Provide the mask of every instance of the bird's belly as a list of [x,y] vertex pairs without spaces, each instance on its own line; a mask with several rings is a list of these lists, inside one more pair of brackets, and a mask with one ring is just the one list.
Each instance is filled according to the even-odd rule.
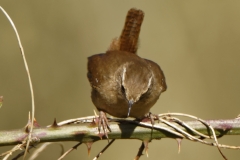
[[[92,100],[94,104],[99,111],[103,111],[115,117],[123,118],[127,118],[129,107],[129,106],[125,98],[123,97],[109,94],[109,95],[103,94],[103,95],[98,92],[93,93],[91,94],[94,95],[94,99],[93,97]],[[146,115],[144,114],[148,113],[152,105],[146,104],[140,102],[140,103],[133,104],[131,110],[129,117],[138,118],[136,119],[141,119]]]
[[[118,83],[108,83],[111,85],[104,85],[108,87],[97,89],[93,89],[92,92],[92,100],[94,104],[99,111],[103,111],[115,117],[124,118],[126,118],[128,114],[129,106],[129,105],[124,95],[119,92],[118,93],[119,89]],[[154,93],[152,94],[156,96],[150,96],[143,99],[141,99],[137,102],[133,104],[130,112],[129,117],[140,119],[144,118],[147,113],[148,113],[150,109],[156,102],[159,97],[160,93],[156,94]]]

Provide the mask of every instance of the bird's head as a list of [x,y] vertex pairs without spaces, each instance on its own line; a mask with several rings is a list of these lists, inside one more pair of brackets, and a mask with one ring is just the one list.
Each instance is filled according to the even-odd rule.
[[129,111],[128,109],[127,117],[130,115],[131,109],[134,103],[138,102],[147,92],[151,86],[152,82],[152,74],[151,72],[146,66],[142,65],[138,65],[134,63],[131,63],[127,65],[124,65],[122,69],[121,82],[121,90],[124,95],[129,106]]

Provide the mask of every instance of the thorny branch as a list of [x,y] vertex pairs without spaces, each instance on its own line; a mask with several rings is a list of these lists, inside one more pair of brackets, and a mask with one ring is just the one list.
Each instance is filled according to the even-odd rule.
[[[186,139],[199,142],[204,144],[221,148],[236,149],[240,149],[240,146],[230,146],[218,143],[217,139],[213,142],[207,140],[209,139],[213,139],[217,137],[221,137],[227,135],[240,135],[240,119],[220,120],[202,120],[196,117],[189,115],[177,113],[167,113],[159,115],[159,119],[155,121],[154,126],[149,122],[141,122],[129,119],[109,119],[111,130],[108,134],[108,139],[136,139],[144,141],[145,150],[147,151],[147,146],[148,142],[155,139],[168,138],[174,138],[178,140],[180,145],[181,139]],[[34,128],[32,134],[32,140],[31,145],[46,142],[69,141],[76,141],[81,143],[90,144],[101,139],[97,127],[93,120],[96,116],[86,117],[68,120],[58,123],[54,120],[53,124],[45,127],[40,127],[36,120],[34,122]],[[5,131],[0,131],[0,146],[3,146],[25,144],[29,133],[29,121],[28,125],[21,129]],[[187,116],[196,120],[193,121],[181,121],[180,119],[172,116]],[[14,149],[0,155],[0,157],[8,157],[17,150]],[[90,151],[92,145],[88,145]],[[17,149],[24,149],[22,146]],[[138,153],[139,158],[142,153]],[[107,138],[103,137],[101,138],[105,139]],[[213,130],[211,131],[210,126]]]

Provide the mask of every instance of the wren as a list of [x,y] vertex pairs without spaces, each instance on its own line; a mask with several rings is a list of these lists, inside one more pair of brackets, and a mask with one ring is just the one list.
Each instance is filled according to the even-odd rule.
[[115,117],[123,118],[132,117],[137,119],[141,119],[145,118],[151,108],[159,98],[160,94],[165,91],[167,87],[164,74],[159,65],[152,61],[140,57],[136,54],[138,47],[138,40],[142,22],[143,22],[144,15],[143,11],[133,8],[128,11],[122,32],[119,38],[114,39],[106,53],[98,54],[92,56],[88,58],[88,71],[87,76],[93,91],[91,94],[92,101],[100,113],[100,120],[99,124],[106,127],[107,121],[105,112]]

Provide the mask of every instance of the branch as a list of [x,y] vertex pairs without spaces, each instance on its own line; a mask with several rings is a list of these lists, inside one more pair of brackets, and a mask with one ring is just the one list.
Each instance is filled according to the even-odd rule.
[[[32,143],[54,142],[63,141],[76,141],[84,143],[93,142],[100,140],[102,135],[98,133],[97,125],[93,122],[82,122],[78,124],[67,124],[59,127],[56,123],[48,127],[34,127],[32,134],[33,139]],[[109,139],[136,139],[144,141],[145,140],[150,140],[164,138],[186,138],[169,132],[170,131],[176,131],[173,128],[165,124],[156,122],[152,128],[150,123],[144,123],[130,120],[116,119],[110,119],[110,126],[112,132],[108,133]],[[231,119],[229,120],[210,120],[204,121],[214,128],[217,137],[221,137],[225,135],[240,135],[240,119]],[[6,146],[19,144],[23,142],[27,139],[29,133],[25,127],[21,129],[12,130],[4,131],[0,131],[0,146]],[[186,121],[185,124],[201,133],[209,136],[212,134],[207,126],[198,121]],[[180,125],[173,122],[169,122],[188,133],[196,136],[196,133]],[[105,136],[101,138],[106,139]],[[151,127],[145,127],[149,125]]]

